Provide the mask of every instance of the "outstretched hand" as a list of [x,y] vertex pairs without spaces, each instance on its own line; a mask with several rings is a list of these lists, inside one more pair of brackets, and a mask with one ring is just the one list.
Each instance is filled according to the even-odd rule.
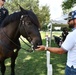
[[39,45],[41,46],[37,46],[37,49],[34,50],[38,51],[44,51],[45,50],[45,46],[43,45]]

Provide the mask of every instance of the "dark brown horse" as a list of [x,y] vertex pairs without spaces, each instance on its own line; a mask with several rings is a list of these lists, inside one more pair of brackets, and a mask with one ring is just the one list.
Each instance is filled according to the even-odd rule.
[[[5,59],[9,58],[10,56],[11,60],[11,75],[15,75],[14,69],[15,67],[15,60],[18,54],[18,52],[20,48],[20,43],[18,39],[19,39],[20,35],[21,35],[25,38],[31,43],[33,44],[33,46],[34,50],[37,46],[37,45],[41,45],[42,43],[41,37],[38,28],[39,30],[40,24],[39,26],[39,22],[36,15],[30,10],[24,10],[21,6],[20,9],[22,11],[16,12],[14,13],[6,17],[6,18],[1,25],[0,30],[0,61],[1,71],[2,75],[5,75],[5,71],[6,69],[4,61],[5,63]],[[16,49],[16,51],[13,50]]]

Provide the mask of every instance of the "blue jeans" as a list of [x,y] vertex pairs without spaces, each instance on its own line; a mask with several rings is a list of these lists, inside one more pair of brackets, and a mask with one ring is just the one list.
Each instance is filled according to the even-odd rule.
[[65,71],[65,75],[76,75],[76,67],[75,69],[72,65],[72,67],[66,66]]

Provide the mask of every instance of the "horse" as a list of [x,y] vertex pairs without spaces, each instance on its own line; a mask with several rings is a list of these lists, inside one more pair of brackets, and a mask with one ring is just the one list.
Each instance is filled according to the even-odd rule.
[[69,34],[68,31],[67,27],[63,27],[65,28],[62,28],[62,41],[64,42],[68,34]]
[[[28,42],[33,44],[33,49],[36,49],[37,47],[37,45],[42,45],[42,41],[41,36],[39,31],[40,25],[39,21],[36,15],[33,11],[29,10],[25,10],[24,8],[20,7],[20,11],[16,12],[13,13],[7,16],[2,23],[0,27],[0,64],[1,74],[4,75],[5,75],[6,68],[5,64],[5,60],[8,58],[11,58],[11,75],[15,75],[15,70],[14,72],[15,66],[15,61],[18,55],[18,53],[21,47],[19,40],[19,38],[21,35],[28,40]],[[13,50],[16,49],[15,51]]]
[[60,47],[61,47],[62,41],[61,37],[60,37],[53,35],[55,43]]

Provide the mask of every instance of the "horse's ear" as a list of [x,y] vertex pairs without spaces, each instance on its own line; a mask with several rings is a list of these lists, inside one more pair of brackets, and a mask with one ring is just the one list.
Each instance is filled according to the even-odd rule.
[[33,11],[31,8],[30,11]]
[[19,6],[21,11],[24,11],[24,9],[20,6]]
[[21,11],[25,11],[24,10],[20,5],[21,4],[16,3],[16,5],[18,5]]
[[19,5],[20,10],[23,11],[25,10]]

